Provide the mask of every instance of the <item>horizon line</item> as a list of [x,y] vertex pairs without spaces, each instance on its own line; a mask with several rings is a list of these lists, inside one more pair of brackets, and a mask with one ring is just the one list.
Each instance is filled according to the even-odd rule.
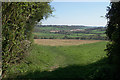
[[72,25],[76,26],[74,25],[79,26],[77,25],[82,26],[104,26],[105,27],[107,25],[89,25],[77,24],[39,24],[42,25],[67,25],[72,26]]

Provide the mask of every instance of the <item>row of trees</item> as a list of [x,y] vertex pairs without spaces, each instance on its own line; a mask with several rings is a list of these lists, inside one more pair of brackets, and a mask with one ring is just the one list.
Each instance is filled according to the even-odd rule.
[[107,37],[105,36],[95,35],[91,35],[85,36],[87,35],[83,36],[81,36],[75,37],[77,36],[73,37],[75,36],[71,37],[67,35],[61,36],[44,36],[34,35],[34,39],[74,39],[87,40],[107,40]]
[[48,2],[17,2],[3,2],[2,5],[2,52],[3,50],[2,55],[3,65],[2,63],[3,76],[10,64],[15,63],[21,60],[23,57],[25,53],[29,48],[32,42],[32,32],[34,27],[36,23],[43,19],[45,19],[52,14],[53,10]]

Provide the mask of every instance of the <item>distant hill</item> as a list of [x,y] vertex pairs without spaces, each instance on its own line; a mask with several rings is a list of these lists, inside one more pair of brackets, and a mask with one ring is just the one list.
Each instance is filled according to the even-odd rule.
[[105,40],[107,39],[105,33],[106,27],[96,27],[90,26],[74,25],[36,25],[35,30],[34,28],[34,32],[33,35],[34,33],[34,38],[37,39],[80,39],[84,40],[88,39],[86,40],[92,40],[90,39],[95,40]]

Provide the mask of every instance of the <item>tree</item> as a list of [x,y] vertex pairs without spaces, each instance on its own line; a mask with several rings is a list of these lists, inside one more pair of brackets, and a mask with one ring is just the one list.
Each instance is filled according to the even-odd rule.
[[119,51],[120,47],[120,2],[111,2],[110,5],[110,7],[108,7],[108,12],[106,16],[108,20],[107,28],[106,33],[108,37],[110,42],[107,46],[107,50],[106,48],[107,53],[110,63],[114,65],[115,66],[114,70],[115,68],[115,77],[114,75],[115,80],[117,79],[118,80],[120,75],[120,68],[119,70],[120,66],[120,49]]
[[[25,52],[30,47],[31,42],[33,38],[30,36],[32,36],[32,32],[35,24],[45,18],[45,19],[49,16],[51,15],[53,10],[48,2],[17,2],[3,2],[2,5],[2,50],[3,50],[2,54],[3,66],[2,65],[3,74],[9,66],[10,64],[15,63],[16,63],[22,59]],[[29,43],[29,47],[28,46]]]

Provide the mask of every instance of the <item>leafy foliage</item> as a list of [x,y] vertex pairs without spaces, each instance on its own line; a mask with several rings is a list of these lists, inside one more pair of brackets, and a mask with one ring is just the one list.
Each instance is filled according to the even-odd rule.
[[106,33],[110,41],[110,42],[107,46],[107,50],[106,48],[109,57],[110,63],[114,64],[115,66],[115,70],[116,68],[115,72],[116,70],[115,79],[119,79],[119,74],[120,76],[119,72],[120,62],[119,63],[120,59],[120,49],[119,51],[120,47],[120,2],[111,2],[110,7],[108,7],[108,12],[106,17],[108,18],[108,22],[107,29]]
[[[3,53],[2,51],[3,67],[3,74],[12,62],[13,63],[20,61],[23,57],[23,54],[30,46],[32,39],[32,32],[35,24],[41,20],[48,17],[52,12],[53,10],[48,2],[43,2],[45,3],[39,2],[3,2],[2,5],[2,41],[2,47]],[[27,42],[27,46],[26,44]],[[29,43],[29,47],[28,45]]]

